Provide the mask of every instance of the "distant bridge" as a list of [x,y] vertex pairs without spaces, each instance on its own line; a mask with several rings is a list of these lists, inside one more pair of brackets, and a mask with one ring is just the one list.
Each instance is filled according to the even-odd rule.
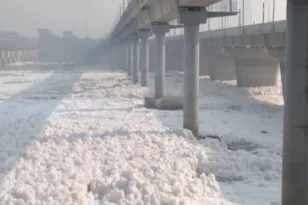
[[17,61],[25,62],[28,61],[36,61],[38,57],[39,52],[38,49],[38,43],[36,39],[16,38],[0,38],[0,67],[5,67],[7,64],[16,62]]

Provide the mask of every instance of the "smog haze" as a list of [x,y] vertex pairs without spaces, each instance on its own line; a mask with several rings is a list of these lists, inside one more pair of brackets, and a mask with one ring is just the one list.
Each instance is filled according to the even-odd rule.
[[0,0],[0,30],[5,31],[15,31],[26,36],[36,36],[38,27],[48,28],[48,29],[57,34],[62,34],[63,31],[68,30],[72,31],[79,37],[88,36],[96,38],[103,37],[108,31],[115,18],[121,0],[43,0]]

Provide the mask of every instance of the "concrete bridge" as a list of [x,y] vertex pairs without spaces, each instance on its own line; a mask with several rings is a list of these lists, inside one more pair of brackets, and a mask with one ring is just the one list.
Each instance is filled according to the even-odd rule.
[[[110,33],[109,39],[113,46],[113,61],[115,67],[126,69],[134,84],[140,82],[142,86],[147,86],[149,69],[153,69],[156,75],[155,82],[155,99],[165,99],[165,69],[184,70],[185,88],[183,107],[184,107],[184,127],[198,134],[197,117],[198,75],[209,75],[211,80],[237,80],[238,86],[275,86],[278,82],[279,72],[284,86],[285,49],[286,41],[286,21],[281,21],[203,32],[199,32],[199,25],[206,23],[208,18],[232,15],[236,14],[233,7],[234,1],[229,1],[229,11],[212,11],[211,6],[223,2],[206,0],[194,1],[190,0],[176,1],[164,1],[156,0],[140,1],[132,0],[126,9],[119,21]],[[165,37],[170,29],[184,27],[184,35]],[[154,35],[154,39],[149,40],[150,35]],[[177,24],[173,22],[177,19]],[[139,70],[141,75],[139,80]],[[186,116],[190,119],[185,120]]]
[[[274,23],[250,25],[248,26],[202,32],[200,34],[200,75],[209,75],[212,80],[237,80],[238,86],[273,86],[277,84],[277,75],[280,67],[282,79],[284,75],[285,59],[286,31],[286,21],[279,21]],[[183,53],[184,47],[183,36],[173,36],[167,38],[166,55],[166,69],[176,69],[183,70]],[[153,59],[150,65],[154,65]]]
[[[199,33],[199,24],[206,23],[207,18],[228,15],[224,13],[211,13],[210,6],[220,1],[210,0],[131,0],[126,10],[110,34],[110,40],[113,44],[113,57],[117,59],[112,66],[127,69],[128,75],[132,77],[133,83],[139,83],[139,68],[141,73],[141,86],[147,86],[149,65],[154,66],[155,76],[155,89],[154,104],[159,105],[164,100],[164,69],[184,69],[183,127],[190,130],[198,137],[198,112],[199,74],[209,74],[212,80],[236,79],[239,86],[276,85],[279,68],[285,75],[283,79],[285,103],[284,109],[283,154],[282,205],[289,205],[294,204],[303,205],[307,204],[307,191],[308,183],[307,178],[308,172],[302,171],[307,165],[307,132],[308,122],[307,101],[308,97],[307,86],[308,27],[305,20],[308,19],[308,2],[304,0],[287,0],[287,22],[276,22],[272,24],[263,24]],[[166,47],[165,33],[174,27],[169,23],[174,19],[178,19],[179,25],[184,26],[184,36],[177,36],[168,38]],[[148,36],[155,34],[155,39],[152,43],[155,47],[149,52]],[[141,43],[139,48],[138,42],[140,38]],[[229,14],[232,15],[232,8]]]
[[36,40],[20,38],[21,39],[15,38],[1,38],[0,41],[0,68],[6,67],[7,64],[16,62],[18,61],[23,62],[32,61],[32,62],[37,60],[38,56],[38,45]]
[[[184,27],[184,42],[185,46],[184,53],[184,98],[183,102],[184,116],[184,127],[190,130],[198,136],[198,104],[199,82],[199,28],[200,24],[206,23],[208,18],[235,15],[232,4],[236,1],[228,0],[225,2],[230,2],[228,11],[212,11],[209,7],[214,4],[221,2],[223,0],[131,0],[120,19],[111,32],[108,39],[114,44],[114,54],[113,56],[114,62],[119,62],[116,66],[124,67],[128,70],[128,74],[132,79],[135,84],[139,82],[139,67],[141,72],[141,84],[146,87],[148,83],[149,59],[149,37],[154,33],[155,39],[155,71],[156,75],[155,80],[155,96],[147,101],[157,106],[163,100],[165,100],[165,80],[166,58],[166,34],[173,28]],[[170,24],[173,20],[178,20],[178,25]],[[141,41],[139,50],[139,40]],[[122,63],[120,59],[125,59]]]

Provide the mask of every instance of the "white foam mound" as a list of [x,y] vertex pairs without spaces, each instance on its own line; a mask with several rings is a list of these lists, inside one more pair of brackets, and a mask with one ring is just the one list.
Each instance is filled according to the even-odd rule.
[[17,62],[13,63],[10,63],[9,66],[23,66],[27,65],[23,62]]
[[219,183],[216,179],[227,181],[243,181],[261,186],[263,182],[279,179],[281,172],[281,164],[276,163],[278,157],[265,151],[254,154],[243,151],[229,151],[224,144],[214,140],[196,141],[189,131],[171,130],[165,132],[145,131],[132,132],[124,129],[95,133],[91,135],[84,131],[79,133],[72,126],[70,130],[75,130],[70,134],[61,134],[59,125],[54,127],[47,128],[41,139],[32,143],[20,161],[4,178],[3,182],[0,186],[0,200],[5,204],[53,204],[57,205],[68,204],[88,205],[95,204],[176,204],[203,204],[216,205],[229,204],[222,199]]
[[[73,70],[56,74],[39,72],[35,73],[20,71],[12,73],[7,71],[0,73],[1,80],[11,84],[3,84],[1,92],[12,95],[16,95],[0,102],[0,204],[17,205],[99,205],[114,204],[127,205],[181,205],[215,205],[278,204],[280,197],[278,183],[281,177],[281,149],[271,147],[280,146],[281,139],[279,129],[280,119],[273,108],[263,109],[259,102],[246,95],[247,91],[236,87],[206,80],[201,81],[201,105],[205,107],[200,110],[200,129],[206,128],[207,132],[230,138],[228,142],[236,142],[236,138],[245,138],[249,142],[256,142],[259,146],[253,150],[247,151],[242,150],[231,151],[225,143],[209,139],[197,141],[190,132],[181,129],[175,130],[168,127],[182,127],[182,111],[173,112],[148,110],[140,106],[146,89],[131,84],[131,80],[126,80],[123,73],[105,70],[87,72],[75,83]],[[182,77],[173,77],[168,75],[169,94],[182,93]],[[268,103],[268,96],[264,96],[264,101]],[[29,81],[25,87],[25,79]],[[245,106],[255,108],[249,110]],[[266,116],[271,111],[271,117]],[[17,87],[12,90],[13,84]]]
[[147,89],[138,85],[133,85],[130,80],[126,79],[125,75],[120,76],[110,72],[110,76],[106,77],[102,79],[98,78],[97,74],[90,73],[85,76],[87,77],[78,82],[75,87],[75,91],[79,91],[80,95],[77,97],[100,98],[103,96],[107,98],[128,98],[143,99],[147,90]]
[[191,142],[191,134],[179,131],[171,131],[167,133],[141,132],[132,133],[128,131],[113,131],[112,136],[104,134],[80,138],[78,134],[71,136],[58,134],[55,128],[50,131],[39,141],[34,142],[29,148],[28,152],[4,179],[0,187],[0,201],[6,204],[78,204],[82,205],[91,204],[138,204],[216,204],[220,204],[220,188],[213,174],[204,174],[198,175],[196,171],[199,163],[199,158],[202,154],[202,146]]
[[261,87],[247,88],[246,89],[250,95],[260,95],[264,96],[277,95],[282,95],[282,87],[280,86],[259,86]]

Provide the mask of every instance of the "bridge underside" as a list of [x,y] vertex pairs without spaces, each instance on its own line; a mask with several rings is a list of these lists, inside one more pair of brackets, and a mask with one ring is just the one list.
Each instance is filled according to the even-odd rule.
[[[206,23],[208,18],[234,15],[237,13],[232,11],[232,7],[229,12],[223,11],[208,11],[207,7],[223,0],[181,0],[177,1],[173,0],[143,0],[139,1],[131,1],[109,38],[114,42],[131,42],[123,45],[129,45],[130,55],[127,62],[129,74],[132,74],[132,79],[134,84],[139,83],[139,70],[141,70],[142,78],[142,84],[146,86],[148,75],[149,65],[154,66],[155,72],[155,87],[154,100],[160,100],[165,98],[165,72],[166,66],[183,68],[180,66],[183,65],[184,77],[184,97],[183,104],[184,114],[183,127],[191,131],[197,136],[199,132],[198,123],[198,105],[199,85],[200,63],[199,32],[199,25]],[[167,50],[167,57],[166,54],[166,42],[165,35],[174,27],[168,23],[176,19],[184,28],[184,45],[179,46],[184,48],[183,52],[178,53],[177,49]],[[154,33],[155,38],[155,48],[153,54],[153,61],[149,60],[148,37]],[[138,46],[139,39],[141,43],[140,49]],[[166,65],[166,56],[168,59]],[[122,50],[121,44],[119,47]]]
[[[113,30],[108,39],[116,40],[114,39],[120,39],[125,37],[141,29],[150,29],[153,22],[170,22],[174,20],[179,20],[180,17],[179,12],[179,8],[185,7],[188,8],[192,8],[198,10],[198,8],[205,8],[219,2],[223,0],[178,0],[180,1],[172,0],[142,0],[137,2],[135,1],[131,1],[118,23]],[[227,12],[222,13],[220,12],[216,12],[211,15],[207,15],[207,17],[215,17],[229,15],[231,14]]]

